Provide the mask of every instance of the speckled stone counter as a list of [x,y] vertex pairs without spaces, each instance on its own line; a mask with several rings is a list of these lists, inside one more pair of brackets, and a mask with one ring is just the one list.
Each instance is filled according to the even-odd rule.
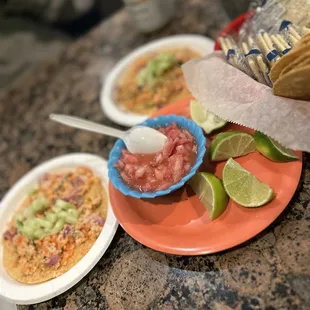
[[[132,239],[120,227],[106,254],[89,274],[69,291],[47,302],[29,306],[19,306],[19,309],[67,309],[123,309],[127,310],[158,309],[215,309],[219,310],[236,309],[310,309],[310,156],[305,154],[303,173],[299,187],[292,201],[276,222],[254,239],[234,249],[215,255],[188,257],[166,255],[146,248]],[[0,154],[0,190],[2,196],[16,180],[34,166],[55,156],[71,152],[88,152],[102,155],[106,159],[115,140],[97,135],[60,126],[48,120],[48,115],[53,112],[73,114],[111,125],[102,113],[99,103],[99,91],[107,73],[118,59],[136,47],[152,39],[178,33],[198,33],[215,38],[220,29],[228,22],[228,17],[218,2],[209,0],[178,1],[179,8],[175,20],[163,29],[148,36],[137,33],[125,12],[121,11],[80,40],[66,49],[54,60],[44,65],[30,78],[0,94],[0,121],[1,127]]]

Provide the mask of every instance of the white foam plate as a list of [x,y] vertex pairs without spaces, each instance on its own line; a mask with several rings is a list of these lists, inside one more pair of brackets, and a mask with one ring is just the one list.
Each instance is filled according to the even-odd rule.
[[178,35],[174,36],[171,36],[151,42],[136,49],[118,62],[107,77],[101,91],[100,98],[100,104],[106,116],[116,123],[130,127],[142,122],[150,116],[148,115],[141,115],[122,110],[119,106],[117,106],[113,99],[113,92],[115,87],[118,83],[121,76],[125,71],[130,63],[140,57],[151,52],[162,49],[189,47],[203,56],[213,51],[214,47],[214,41],[206,37],[198,35]]
[[[24,284],[14,280],[7,274],[3,266],[2,259],[2,255],[3,247],[1,242],[0,247],[1,260],[0,263],[0,296],[8,302],[19,304],[31,304],[45,301],[54,297],[64,292],[70,288],[83,278],[95,265],[106,251],[112,240],[115,234],[118,224],[111,207],[109,199],[107,217],[101,233],[93,246],[87,254],[72,268],[62,275],[52,280],[38,284]],[[100,157],[86,153],[72,154],[61,156],[43,163],[29,172],[16,183],[8,192],[0,203],[0,223],[1,241],[2,235],[6,228],[7,223],[24,198],[27,193],[37,184],[38,180],[44,173],[56,171],[60,169],[71,169],[82,165],[90,168],[101,179],[108,195],[108,175],[107,162]]]

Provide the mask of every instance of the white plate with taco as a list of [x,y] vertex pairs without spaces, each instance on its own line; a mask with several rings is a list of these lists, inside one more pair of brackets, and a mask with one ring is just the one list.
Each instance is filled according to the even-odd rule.
[[102,256],[110,244],[115,234],[118,224],[110,205],[107,188],[108,184],[108,173],[106,161],[98,156],[84,153],[61,156],[46,162],[33,169],[23,177],[10,189],[1,202],[0,207],[0,223],[2,240],[0,246],[1,259],[0,264],[0,296],[10,302],[21,304],[31,304],[41,302],[57,296],[67,290],[79,281],[92,269]]
[[103,110],[107,117],[119,124],[126,126],[133,126],[142,122],[159,109],[171,103],[184,98],[192,96],[186,86],[181,67],[187,61],[194,58],[200,58],[213,51],[214,45],[214,41],[209,38],[199,35],[190,35],[179,35],[171,36],[156,40],[137,48],[118,62],[108,76],[101,91],[100,102]]

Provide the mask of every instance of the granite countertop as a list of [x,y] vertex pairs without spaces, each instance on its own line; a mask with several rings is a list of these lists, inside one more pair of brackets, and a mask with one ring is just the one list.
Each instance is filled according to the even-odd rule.
[[[68,310],[79,309],[212,309],[222,310],[233,309],[310,309],[310,157],[307,153],[304,157],[304,168],[299,187],[288,207],[272,225],[255,238],[231,250],[219,254],[193,257],[167,255],[147,248],[135,241],[120,228],[106,254],[86,277],[67,292],[47,302],[29,306],[19,306],[19,309],[64,309]],[[0,152],[0,188],[1,196],[25,173],[37,164],[59,155],[71,152],[91,152],[107,158],[114,140],[97,135],[60,126],[48,120],[48,115],[53,112],[73,114],[110,125],[114,125],[102,113],[99,103],[99,93],[106,74],[119,59],[136,47],[152,39],[178,33],[198,33],[215,38],[219,31],[229,20],[224,10],[218,2],[209,0],[177,0],[178,10],[175,19],[165,28],[150,35],[142,35],[137,33],[125,12],[121,11],[65,50],[55,59],[45,64],[29,78],[0,93],[0,117],[1,129]]]

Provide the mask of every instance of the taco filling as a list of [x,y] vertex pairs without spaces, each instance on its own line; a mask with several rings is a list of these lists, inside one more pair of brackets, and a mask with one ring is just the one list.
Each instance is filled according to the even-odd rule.
[[3,235],[3,263],[6,270],[14,279],[26,283],[39,283],[60,276],[76,264],[89,250],[95,242],[101,231],[105,221],[107,212],[107,196],[99,178],[95,176],[89,168],[79,167],[73,171],[51,174],[47,173],[40,179],[37,187],[28,194],[14,215]]

